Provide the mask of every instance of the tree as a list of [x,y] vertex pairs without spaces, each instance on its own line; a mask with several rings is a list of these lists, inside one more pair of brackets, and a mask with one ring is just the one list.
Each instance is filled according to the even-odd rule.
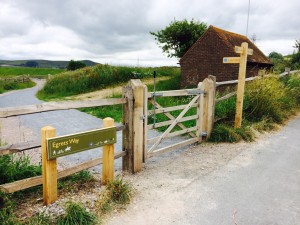
[[273,61],[274,60],[284,60],[284,59],[283,55],[274,51],[270,53],[268,57]]
[[300,38],[299,40],[295,40],[295,45],[293,47],[297,49],[298,52],[300,52]]
[[168,57],[174,57],[181,58],[185,53],[196,41],[207,29],[207,24],[202,22],[194,21],[193,18],[190,22],[186,20],[180,21],[173,20],[168,26],[161,30],[156,32],[150,32],[151,35],[155,36],[155,40],[159,43],[158,44],[162,49],[164,53],[167,53]]
[[68,65],[67,68],[67,70],[72,70],[70,71],[76,70],[81,68],[86,67],[86,64],[80,61],[77,61],[71,60]]
[[38,67],[38,62],[34,61],[28,61],[25,63],[25,67]]

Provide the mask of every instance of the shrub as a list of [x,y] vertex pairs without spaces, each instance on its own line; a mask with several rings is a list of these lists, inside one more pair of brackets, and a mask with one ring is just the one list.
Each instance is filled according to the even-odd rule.
[[23,155],[19,157],[15,157],[14,155],[3,155],[5,156],[0,156],[0,184],[3,184],[35,176],[41,175],[41,166],[33,165],[30,164],[30,160],[28,156]]

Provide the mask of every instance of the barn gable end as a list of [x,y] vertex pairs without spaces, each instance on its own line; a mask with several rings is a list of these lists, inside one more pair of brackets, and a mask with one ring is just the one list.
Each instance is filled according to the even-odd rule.
[[259,70],[264,68],[268,69],[273,65],[270,61],[247,37],[220,29],[212,26],[209,27],[209,28],[195,43],[185,54],[180,60],[181,70],[181,87],[195,86],[199,82],[200,82],[209,75],[216,75],[217,81],[236,80],[238,75],[238,64],[223,64],[222,61],[223,57],[231,57],[238,56],[238,54],[234,52],[234,46],[240,46],[242,42],[246,42],[249,44],[249,48],[253,49],[253,55],[248,57],[247,64],[247,77],[256,76]]

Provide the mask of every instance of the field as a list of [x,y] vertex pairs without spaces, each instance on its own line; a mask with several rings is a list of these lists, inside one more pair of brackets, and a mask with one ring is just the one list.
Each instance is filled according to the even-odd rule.
[[33,76],[46,75],[50,74],[52,75],[60,73],[66,70],[60,69],[41,68],[36,68],[18,67],[0,67],[0,77],[8,76],[13,77],[11,76],[28,75]]

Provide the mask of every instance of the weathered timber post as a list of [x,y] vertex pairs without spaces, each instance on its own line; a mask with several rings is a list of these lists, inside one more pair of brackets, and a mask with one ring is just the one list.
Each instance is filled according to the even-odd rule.
[[[197,111],[197,122],[196,120],[197,127],[196,134],[199,144],[202,140],[203,122],[204,104],[204,94],[200,94],[200,96],[198,100]],[[199,89],[204,92],[203,86],[201,81],[198,85],[198,89]]]
[[212,77],[214,76],[209,76],[209,78],[204,79],[204,80],[201,85],[200,89],[204,91],[205,92],[203,100],[203,112],[202,117],[203,115],[202,130],[207,134],[206,138],[209,138],[211,134],[214,122],[215,101],[215,91],[216,87],[215,78]]
[[144,110],[145,92],[146,86],[142,84],[140,80],[134,79],[135,80],[130,80],[127,86],[123,88],[123,97],[127,99],[127,103],[123,105],[123,124],[127,126],[123,131],[123,151],[127,151],[127,155],[123,159],[123,170],[133,173],[140,171],[142,168],[142,163],[144,159],[144,145],[145,147],[144,138],[144,119],[145,121]]
[[48,153],[47,138],[51,138],[56,136],[56,129],[50,126],[46,126],[41,129],[41,137],[42,158],[42,166],[43,188],[43,193],[44,205],[48,205],[52,203],[57,200],[57,163],[56,159],[48,160]]
[[240,54],[240,57],[224,57],[223,59],[223,63],[239,63],[238,85],[237,90],[236,108],[235,121],[234,127],[237,128],[241,127],[242,119],[243,102],[244,94],[244,89],[246,76],[247,56],[248,55],[253,55],[253,49],[248,49],[248,44],[247,42],[243,42],[241,46],[235,46],[234,49],[235,52]]
[[244,42],[243,42],[241,46],[242,47],[242,51],[240,54],[240,62],[238,80],[237,95],[236,106],[235,123],[234,127],[238,129],[241,125],[242,121],[243,101],[244,97],[244,92],[246,73],[247,57],[248,47],[248,43]]
[[[109,144],[111,145],[104,145],[103,148],[103,156],[102,175],[102,184],[106,184],[114,179],[114,144]],[[108,118],[103,119],[103,128],[113,127],[114,125],[114,119],[108,117]]]

